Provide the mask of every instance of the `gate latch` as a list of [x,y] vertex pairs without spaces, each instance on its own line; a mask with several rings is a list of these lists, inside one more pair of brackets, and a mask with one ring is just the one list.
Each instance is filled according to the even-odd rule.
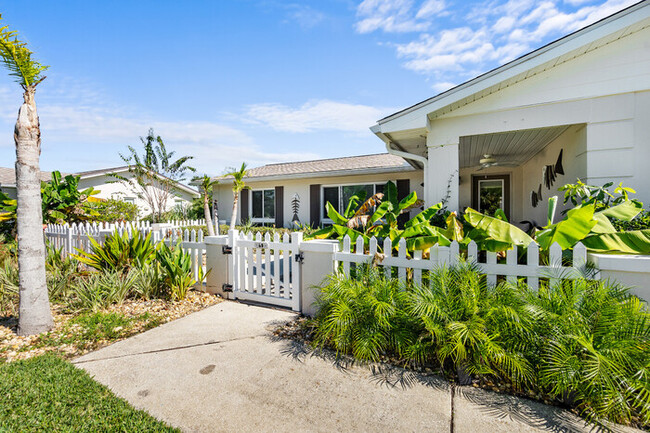
[[228,246],[222,246],[222,254],[227,255],[231,255],[232,253],[232,247]]
[[222,291],[225,292],[231,292],[233,291],[233,287],[232,284],[230,284],[224,283],[222,286]]
[[302,252],[295,254],[295,261],[301,264],[305,263],[304,262],[304,256]]

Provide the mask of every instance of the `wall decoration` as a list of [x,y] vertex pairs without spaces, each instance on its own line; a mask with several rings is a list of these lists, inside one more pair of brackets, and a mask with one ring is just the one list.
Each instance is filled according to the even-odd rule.
[[291,205],[293,214],[292,222],[296,223],[300,222],[298,214],[299,213],[300,205],[300,199],[299,194],[295,193],[291,201]]
[[[550,190],[556,180],[558,175],[563,175],[565,174],[562,162],[563,154],[563,149],[561,149],[555,164],[547,165],[544,166],[542,174],[542,181],[546,188]],[[531,203],[533,207],[537,207],[538,203],[542,200],[542,185],[541,183],[537,191],[531,191]]]

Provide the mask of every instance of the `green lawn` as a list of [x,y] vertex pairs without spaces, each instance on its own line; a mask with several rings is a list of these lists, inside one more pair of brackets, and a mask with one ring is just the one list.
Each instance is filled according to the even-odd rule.
[[179,432],[142,411],[134,409],[124,400],[115,396],[108,388],[96,382],[86,373],[54,355],[44,355],[32,359],[0,365],[0,432],[34,432],[38,431],[113,432]]

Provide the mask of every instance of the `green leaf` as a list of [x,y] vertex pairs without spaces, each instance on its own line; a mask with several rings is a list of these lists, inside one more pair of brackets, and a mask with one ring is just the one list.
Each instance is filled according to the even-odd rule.
[[412,191],[408,196],[404,198],[399,202],[398,209],[399,212],[412,206],[417,202],[417,195],[415,191]]
[[345,218],[340,214],[339,214],[330,202],[326,203],[327,214],[330,219],[334,222],[334,224],[346,225],[348,220],[349,219]]
[[592,228],[592,232],[597,233],[614,233],[617,231],[608,218],[604,215],[600,213],[594,214],[594,218],[598,223]]
[[407,239],[407,249],[410,251],[420,250],[424,250],[432,247],[437,244],[441,246],[449,246],[451,243],[451,241],[440,234],[433,236],[424,236],[413,238]]
[[393,211],[393,207],[392,203],[388,201],[384,201],[379,205],[374,213],[369,220],[369,222],[371,225],[385,216],[387,212],[391,212]]
[[413,218],[405,223],[405,227],[410,227],[423,222],[428,221],[435,216],[438,211],[442,208],[442,203],[438,203],[424,210],[417,215]]
[[394,209],[398,209],[399,205],[397,188],[395,184],[391,181],[390,181],[386,183],[385,188],[385,196],[384,201],[388,201],[392,203],[394,208]]
[[582,242],[591,252],[600,253],[610,253],[612,252],[630,254],[650,254],[650,229],[613,233],[596,234],[586,237]]
[[465,219],[474,227],[485,234],[486,238],[502,243],[514,245],[526,246],[534,240],[523,231],[517,227],[509,223],[496,218],[485,215],[471,208],[466,208]]
[[594,217],[594,204],[583,206],[569,210],[564,220],[548,227],[537,235],[537,240],[542,249],[548,249],[552,244],[556,242],[564,249],[569,249],[586,237],[596,225],[597,221]]
[[547,225],[549,225],[553,224],[557,207],[558,196],[553,196],[548,199],[547,220]]
[[631,221],[635,217],[643,210],[643,206],[640,202],[636,201],[627,200],[622,203],[604,210],[596,213],[596,215],[602,215],[609,218],[614,218],[618,219],[622,221]]

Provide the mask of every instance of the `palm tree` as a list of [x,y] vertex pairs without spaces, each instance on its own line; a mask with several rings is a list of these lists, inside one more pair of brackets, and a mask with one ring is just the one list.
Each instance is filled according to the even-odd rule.
[[214,236],[216,233],[214,226],[213,226],[209,203],[212,188],[219,183],[218,180],[212,180],[209,176],[204,174],[203,176],[198,176],[193,179],[199,186],[202,196],[203,201],[204,217],[206,221],[207,228],[209,236]]
[[247,165],[244,161],[240,169],[231,168],[229,172],[223,176],[233,176],[233,186],[232,186],[234,198],[233,199],[233,207],[230,225],[231,230],[235,228],[235,226],[238,208],[240,192],[245,189],[250,189],[250,187],[246,186],[244,180],[248,173],[247,169]]
[[42,74],[48,67],[32,59],[32,52],[27,48],[27,44],[18,39],[17,32],[9,30],[6,25],[0,28],[0,60],[23,89],[24,101],[19,110],[14,135],[16,149],[17,223],[19,278],[19,318],[18,335],[38,334],[50,330],[53,326],[53,320],[50,308],[45,269],[45,247],[42,226],[42,214],[39,158],[41,149],[40,126],[35,101],[35,88],[46,78]]

